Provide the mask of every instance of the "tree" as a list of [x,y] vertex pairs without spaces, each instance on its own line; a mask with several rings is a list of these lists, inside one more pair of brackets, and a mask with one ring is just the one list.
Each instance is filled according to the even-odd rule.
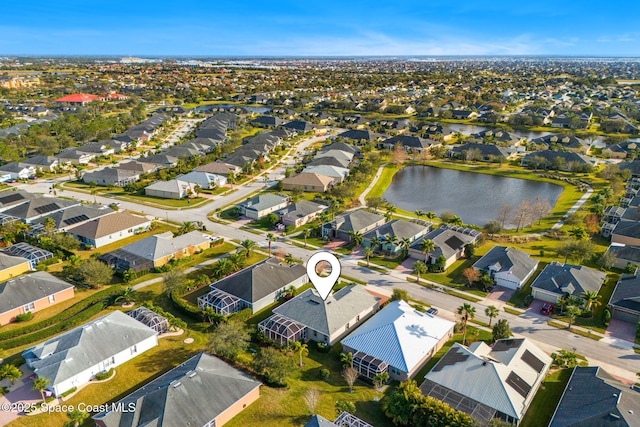
[[492,332],[494,342],[500,339],[505,339],[510,337],[513,335],[510,329],[510,325],[506,319],[499,319],[493,327]]
[[572,259],[580,263],[585,259],[590,258],[593,254],[593,244],[588,240],[570,240],[560,246],[557,250],[558,254],[565,257],[565,264],[567,261],[567,259]]
[[376,237],[373,237],[370,241],[370,247],[373,248],[374,251],[376,251],[378,247],[381,243],[382,242],[380,238]]
[[567,316],[569,319],[568,328],[570,329],[577,316],[581,314],[582,310],[577,306],[573,305],[568,305],[566,308],[566,312]]
[[358,371],[355,368],[351,367],[346,367],[344,370],[342,375],[345,380],[349,386],[349,392],[353,394],[353,386],[359,375]]
[[373,256],[374,256],[375,252],[373,248],[370,246],[371,247],[367,247],[364,249],[364,253],[367,261],[367,267],[371,266],[370,265],[370,257]]
[[259,351],[254,360],[255,369],[264,376],[268,383],[278,386],[287,386],[286,381],[292,372],[293,364],[292,360],[284,355],[282,352],[275,348],[271,347],[264,347]]
[[602,268],[606,270],[610,270],[615,264],[617,260],[615,255],[612,251],[607,251],[599,258],[598,263]]
[[411,239],[407,237],[404,237],[400,239],[399,244],[400,249],[401,247],[402,253],[402,257],[403,259],[407,257],[411,244]]
[[50,217],[46,217],[44,221],[43,228],[45,232],[48,236],[51,236],[56,229],[57,227],[56,223],[54,219]]
[[474,283],[480,281],[481,277],[481,272],[473,268],[470,267],[463,270],[463,274],[467,280],[468,282],[468,286],[470,287]]
[[118,297],[116,297],[115,302],[123,301],[128,304],[135,301],[135,299],[137,292],[134,288],[130,287],[126,287]]
[[420,244],[420,246],[421,252],[425,254],[425,263],[429,262],[428,261],[429,254],[435,249],[435,243],[433,240],[429,239],[423,239]]
[[584,309],[588,311],[590,310],[592,306],[597,305],[600,298],[600,296],[597,291],[587,291],[589,290],[582,292],[581,297],[584,301],[585,306]]
[[356,407],[354,403],[349,401],[336,401],[335,405],[336,413],[339,415],[343,413],[343,412],[347,412],[351,414],[355,414],[356,410]]
[[246,253],[247,257],[250,257],[254,249],[257,248],[257,244],[254,240],[246,239],[240,243],[241,247],[243,248]]
[[163,276],[163,285],[165,293],[169,295],[174,292],[180,292],[184,287],[186,283],[186,278],[182,270],[176,269],[166,272]]
[[569,231],[569,235],[573,237],[574,239],[578,240],[582,240],[588,237],[588,233],[586,231],[583,227],[574,227]]
[[470,243],[466,245],[465,246],[465,250],[464,250],[466,258],[472,258],[475,254],[475,245],[471,243]]
[[79,409],[75,409],[72,411],[67,413],[67,415],[70,420],[69,422],[65,423],[65,427],[68,426],[78,427],[89,417],[88,413]]
[[14,365],[10,364],[4,364],[0,369],[0,379],[9,379],[12,385],[21,378],[22,372],[19,368]]
[[374,376],[373,380],[374,388],[379,395],[383,390],[384,386],[388,383],[390,378],[389,373],[385,371],[385,372],[378,373]]
[[303,399],[312,416],[315,415],[315,410],[320,400],[320,393],[317,388],[312,388],[307,390],[307,391],[303,397]]
[[490,305],[485,309],[485,313],[488,318],[489,316],[489,327],[491,327],[492,319],[498,317],[500,313],[500,310],[496,307],[492,305]]
[[398,242],[398,237],[394,234],[388,234],[384,236],[385,244],[388,245],[388,252],[389,256],[391,256],[392,250],[394,247]]
[[111,282],[114,272],[111,268],[101,261],[91,258],[86,260],[76,269],[75,274],[76,279],[81,281],[89,286],[93,288],[98,288]]
[[272,229],[278,223],[280,219],[278,215],[274,213],[271,213],[267,215],[261,220],[263,224]]
[[466,342],[466,335],[467,323],[469,319],[475,318],[476,308],[472,306],[468,303],[464,303],[463,305],[457,308],[457,313],[461,318],[463,325],[463,346]]
[[531,206],[531,208],[534,219],[538,219],[538,225],[544,217],[548,215],[551,211],[551,205],[547,199],[542,199],[538,196],[535,201]]
[[[266,237],[268,245],[268,253],[270,257],[271,255],[271,251],[272,243],[276,242],[277,240],[277,236],[272,233],[267,233]],[[306,236],[305,238],[305,248],[306,246]]]
[[349,231],[349,235],[351,242],[353,242],[356,247],[358,247],[362,244],[363,238],[363,236],[361,232],[357,231]]
[[421,210],[417,209],[414,212],[417,217],[420,218],[425,215],[425,212]]
[[413,274],[415,274],[417,279],[416,283],[420,286],[420,279],[421,275],[425,274],[429,271],[426,265],[423,261],[415,261],[413,265],[413,271],[412,269]]
[[379,209],[387,204],[387,202],[384,198],[378,197],[374,197],[366,199],[366,204],[371,208],[377,213]]
[[398,288],[393,288],[392,297],[391,296],[391,301],[395,301],[399,300],[403,301],[408,302],[409,300],[408,292],[406,290]]
[[225,322],[220,322],[216,327],[212,334],[208,344],[210,350],[215,354],[234,361],[238,355],[249,347],[250,339],[250,333],[248,329],[243,323],[236,321],[229,321]]
[[488,234],[491,239],[494,235],[499,233],[502,231],[502,227],[500,223],[497,221],[489,221],[483,228],[483,230]]
[[504,229],[505,224],[509,219],[511,216],[512,209],[510,204],[506,203],[498,210],[496,221],[500,224],[501,229]]
[[297,353],[299,357],[299,366],[302,367],[303,365],[303,357],[304,357],[308,356],[309,352],[308,345],[299,341],[295,341],[293,345],[293,349],[295,353]]
[[303,234],[304,242],[304,246],[306,249],[307,245],[307,240],[310,236],[311,234],[311,230],[309,229],[305,229],[302,234]]
[[195,184],[193,188],[194,196],[197,197],[202,190],[202,188],[199,184]]
[[176,236],[178,236],[183,235],[193,231],[195,231],[199,229],[199,227],[197,223],[190,221],[184,221],[176,234]]
[[50,380],[44,377],[37,377],[33,382],[33,389],[39,391],[41,395],[43,402],[45,402],[45,396],[44,392],[50,384]]
[[340,355],[339,355],[341,363],[344,369],[345,368],[349,367],[353,368],[353,354],[350,352],[346,353],[340,353]]
[[397,165],[395,166],[399,166],[402,164],[406,161],[408,157],[407,152],[404,148],[402,144],[403,143],[398,142],[394,145],[394,149],[392,154],[393,162]]
[[532,215],[532,209],[531,204],[528,200],[524,200],[512,211],[511,223],[516,226],[516,233],[525,226],[530,223]]

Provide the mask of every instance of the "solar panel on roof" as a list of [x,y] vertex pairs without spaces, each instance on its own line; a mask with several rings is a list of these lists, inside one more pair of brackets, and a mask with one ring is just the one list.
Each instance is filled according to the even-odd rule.
[[62,222],[67,225],[75,224],[89,219],[89,218],[86,214],[82,214],[78,216],[77,216],[67,219],[66,219]]
[[56,203],[53,203],[45,205],[38,207],[34,209],[37,213],[42,214],[53,211],[59,209],[59,207]]
[[24,199],[26,198],[21,194],[19,193],[15,193],[2,197],[0,197],[0,202],[1,204],[5,204]]
[[531,386],[527,383],[518,375],[512,371],[506,379],[506,383],[509,385],[524,398],[526,398],[531,390]]
[[522,343],[522,339],[507,339],[503,340],[500,340],[496,342],[492,349],[492,352],[508,351],[510,349],[519,347]]
[[459,362],[465,361],[469,358],[469,354],[460,353],[457,349],[451,350],[444,355],[444,356],[437,364],[432,370],[436,372],[441,370],[446,366],[450,365],[454,365]]
[[531,367],[539,373],[544,369],[545,364],[541,361],[528,350],[526,350],[521,357],[522,360]]
[[454,249],[457,249],[461,247],[464,243],[462,240],[455,236],[451,237],[445,241],[445,244]]

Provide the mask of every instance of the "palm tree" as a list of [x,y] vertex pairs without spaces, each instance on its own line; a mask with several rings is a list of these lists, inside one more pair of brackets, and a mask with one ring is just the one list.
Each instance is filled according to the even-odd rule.
[[404,237],[400,239],[399,245],[402,251],[402,255],[403,259],[407,257],[408,255],[409,249],[411,245],[411,239],[407,237]]
[[[271,255],[271,249],[272,243],[277,241],[277,236],[276,236],[272,233],[267,233],[266,237],[268,245],[268,252],[270,257]],[[306,247],[306,242],[305,245]]]
[[78,427],[88,418],[89,414],[86,412],[79,409],[75,409],[72,411],[67,413],[68,418],[69,416],[70,421],[69,423],[65,423],[65,426],[70,425],[68,426]]
[[363,240],[363,236],[361,232],[357,231],[349,231],[349,234],[351,241],[355,244],[356,248],[360,246]]
[[45,233],[46,233],[50,238],[53,233],[57,227],[56,223],[54,219],[50,217],[46,217],[43,224]]
[[346,353],[341,353],[340,355],[340,359],[341,363],[344,368],[349,367],[353,367],[353,354],[350,352]]
[[415,274],[417,278],[417,284],[420,285],[420,278],[422,274],[426,274],[428,270],[427,265],[422,261],[415,261],[413,265],[413,274]]
[[307,238],[310,237],[311,234],[311,230],[309,229],[305,229],[303,232],[304,244],[305,249],[307,246]]
[[463,346],[466,342],[466,329],[468,320],[474,318],[476,313],[476,308],[472,306],[468,303],[464,303],[462,306],[458,307],[457,312],[461,317],[461,320],[463,324]]
[[489,327],[491,327],[492,320],[493,318],[497,318],[500,312],[498,308],[492,305],[488,306],[485,310],[485,314],[489,317]]
[[244,250],[246,253],[247,257],[250,257],[252,252],[257,246],[256,242],[252,240],[248,239],[243,240],[240,245],[244,248]]
[[0,379],[9,379],[12,385],[21,378],[22,374],[19,368],[14,365],[10,364],[4,364],[0,370]]
[[585,306],[585,310],[589,311],[591,309],[592,305],[597,305],[600,298],[600,296],[597,291],[584,291],[581,295],[581,297],[584,301]]
[[120,300],[124,300],[125,303],[129,303],[134,301],[137,291],[131,287],[126,287],[123,291],[115,300],[116,303],[120,301]]
[[295,260],[292,254],[291,253],[287,253],[284,258],[285,263],[289,265],[294,264],[295,262]]
[[374,255],[375,253],[372,247],[370,246],[371,247],[367,247],[364,249],[364,253],[366,257],[367,263],[367,267],[371,266],[370,265],[370,257]]
[[198,194],[202,191],[202,187],[198,184],[196,184],[193,189],[195,197],[198,197]]
[[303,365],[303,357],[304,357],[308,356],[309,352],[308,345],[299,341],[296,341],[293,348],[295,353],[297,353],[299,357],[299,366],[302,367]]
[[588,235],[587,231],[582,227],[573,227],[569,232],[569,234],[577,240],[581,240],[585,239]]
[[186,221],[184,222],[183,222],[177,233],[178,236],[186,234],[190,232],[195,231],[199,229],[198,224],[192,221]]
[[232,264],[230,260],[226,258],[222,258],[216,263],[214,269],[213,267],[214,275],[215,277],[220,278],[224,277],[229,274],[232,268]]
[[569,318],[568,329],[570,329],[577,316],[581,314],[581,309],[578,307],[573,305],[569,305],[566,309],[568,318]]
[[435,243],[430,239],[423,239],[420,244],[420,248],[423,254],[424,252],[425,256],[425,263],[429,262],[428,261],[428,257],[431,251],[435,250]]
[[437,214],[435,212],[429,211],[424,214],[427,219],[433,219],[437,217]]
[[562,296],[557,299],[557,303],[556,304],[560,307],[561,311],[561,313],[564,313],[564,311],[567,305],[568,305],[568,301],[566,296]]
[[93,197],[94,195],[94,204],[97,204],[97,199],[96,195],[98,191],[97,189],[93,188],[90,191],[90,193]]
[[425,212],[421,210],[415,210],[415,212],[414,212],[417,217],[420,218],[425,215]]
[[42,394],[41,395],[43,402],[45,401],[45,397],[44,392],[50,384],[50,380],[44,377],[37,377],[33,382],[33,389],[38,391]]
[[385,242],[388,246],[388,253],[391,257],[392,249],[398,242],[398,239],[396,235],[392,234],[386,234],[384,238]]
[[374,253],[377,249],[377,248],[381,243],[381,239],[378,237],[373,237],[370,241],[370,246],[374,251]]

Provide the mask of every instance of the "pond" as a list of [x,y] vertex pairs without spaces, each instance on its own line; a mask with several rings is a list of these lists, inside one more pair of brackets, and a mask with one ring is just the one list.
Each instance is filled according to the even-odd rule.
[[425,166],[408,166],[396,173],[391,184],[383,196],[388,202],[402,209],[412,212],[416,210],[432,211],[438,214],[449,211],[461,217],[464,223],[482,225],[497,219],[499,210],[506,204],[515,207],[525,200],[535,202],[538,197],[542,200],[547,200],[552,208],[563,190],[561,186],[549,183],[529,180]]

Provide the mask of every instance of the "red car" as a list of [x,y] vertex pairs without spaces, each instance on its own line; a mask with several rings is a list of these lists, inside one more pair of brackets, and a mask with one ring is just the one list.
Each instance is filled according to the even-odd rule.
[[554,307],[554,305],[550,303],[546,303],[542,306],[541,311],[541,313],[545,315],[549,315],[552,311]]

